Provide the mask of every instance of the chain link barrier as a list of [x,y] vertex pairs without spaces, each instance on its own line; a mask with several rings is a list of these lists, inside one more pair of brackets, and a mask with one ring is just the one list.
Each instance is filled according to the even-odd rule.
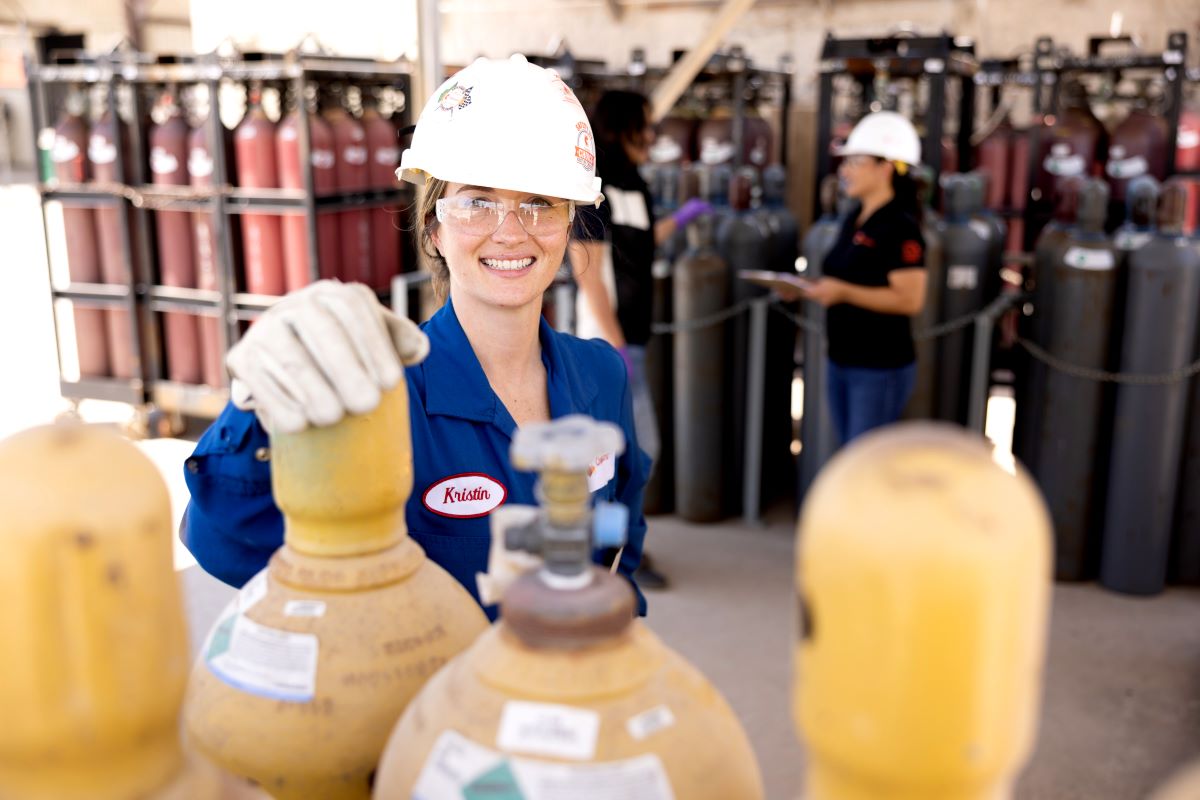
[[1076,365],[1059,358],[1033,342],[1022,337],[1017,337],[1016,341],[1034,358],[1055,370],[1077,378],[1098,382],[1106,382],[1124,385],[1157,386],[1167,386],[1179,383],[1200,374],[1200,360],[1166,373],[1120,373]]
[[650,328],[653,335],[668,335],[694,331],[719,324],[746,312],[753,304],[754,300],[745,300],[709,315],[693,319],[669,323],[656,323]]

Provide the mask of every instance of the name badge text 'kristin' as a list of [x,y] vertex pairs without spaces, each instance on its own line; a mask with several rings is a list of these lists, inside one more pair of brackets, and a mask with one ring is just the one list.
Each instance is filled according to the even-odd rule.
[[507,488],[494,478],[482,473],[463,473],[444,478],[428,487],[422,497],[422,502],[429,511],[444,517],[465,519],[483,517],[504,503],[507,496]]

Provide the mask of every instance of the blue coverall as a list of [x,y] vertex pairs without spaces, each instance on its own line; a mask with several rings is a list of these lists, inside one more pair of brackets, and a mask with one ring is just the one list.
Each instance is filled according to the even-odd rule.
[[[516,424],[491,387],[449,301],[422,327],[431,342],[427,360],[405,369],[409,395],[414,469],[413,491],[405,508],[409,533],[431,558],[462,583],[478,601],[475,573],[486,571],[490,540],[488,516],[454,516],[453,499],[480,495],[454,491],[458,476],[471,476],[461,487],[497,484],[502,487],[503,503],[535,504],[535,474],[513,469],[508,454]],[[183,523],[183,541],[205,570],[225,582],[239,587],[266,566],[269,557],[283,543],[283,519],[271,493],[269,450],[269,438],[254,414],[229,405],[202,437],[184,468],[191,496]],[[641,499],[649,471],[649,460],[637,445],[628,380],[623,360],[611,346],[599,340],[586,341],[554,331],[542,318],[539,332],[552,419],[576,413],[619,424],[626,438],[626,452],[617,458],[614,477],[593,491],[594,499],[619,501],[630,509],[628,539],[617,570],[630,581],[641,557],[646,528]],[[634,583],[640,614],[645,615],[645,599]]]

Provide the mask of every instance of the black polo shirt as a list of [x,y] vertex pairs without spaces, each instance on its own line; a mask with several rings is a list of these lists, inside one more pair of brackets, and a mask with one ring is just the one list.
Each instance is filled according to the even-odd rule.
[[[887,287],[889,273],[895,269],[924,267],[924,242],[918,222],[902,210],[894,199],[878,210],[860,227],[854,215],[844,221],[836,243],[823,261],[823,274],[854,284],[869,287]],[[826,319],[829,358],[838,365],[884,369],[902,367],[915,362],[915,353],[909,317],[905,315],[886,314],[843,303],[827,308]]]
[[627,344],[643,346],[650,340],[653,293],[652,265],[655,252],[653,207],[648,186],[635,166],[626,159],[604,158],[600,163],[604,201],[598,209],[587,206],[578,209],[575,235],[582,240],[607,240],[611,247],[616,293],[616,315]]

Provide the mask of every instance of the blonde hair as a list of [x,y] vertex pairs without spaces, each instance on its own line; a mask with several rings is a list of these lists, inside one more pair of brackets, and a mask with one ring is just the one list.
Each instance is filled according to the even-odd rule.
[[445,259],[437,250],[432,237],[438,225],[436,214],[436,201],[444,196],[449,182],[429,176],[419,191],[416,220],[417,248],[422,266],[431,274],[432,288],[439,302],[445,302],[449,292],[449,269]]

